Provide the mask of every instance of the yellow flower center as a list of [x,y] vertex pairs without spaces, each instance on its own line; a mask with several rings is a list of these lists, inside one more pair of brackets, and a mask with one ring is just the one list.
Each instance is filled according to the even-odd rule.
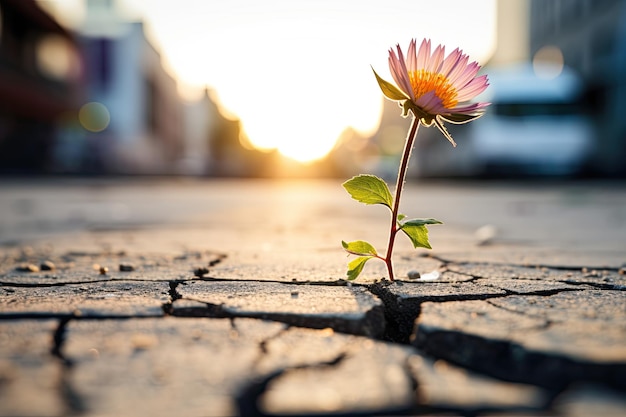
[[416,99],[429,92],[434,91],[436,96],[441,100],[444,107],[450,109],[456,106],[458,102],[457,98],[457,90],[453,87],[451,83],[444,75],[428,71],[422,69],[417,71],[409,71],[409,77],[414,94]]

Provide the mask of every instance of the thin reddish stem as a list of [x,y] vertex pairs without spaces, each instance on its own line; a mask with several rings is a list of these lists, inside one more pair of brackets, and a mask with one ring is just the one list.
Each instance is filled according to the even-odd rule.
[[396,185],[394,205],[393,204],[388,246],[385,259],[384,260],[386,264],[390,280],[394,282],[394,276],[392,260],[392,254],[396,235],[398,231],[397,223],[401,194],[405,179],[409,161],[413,146],[420,123],[420,119],[414,116],[412,122],[406,141],[400,166]]

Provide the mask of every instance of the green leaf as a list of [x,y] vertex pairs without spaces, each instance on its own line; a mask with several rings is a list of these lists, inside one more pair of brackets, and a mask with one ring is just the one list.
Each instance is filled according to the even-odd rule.
[[406,215],[402,214],[398,214],[397,219],[398,222],[400,222],[407,217]]
[[403,227],[407,225],[410,226],[418,226],[430,224],[442,224],[444,223],[440,221],[432,218],[415,218],[417,219],[413,219],[407,220],[401,223],[401,227]]
[[400,224],[400,228],[409,238],[413,244],[414,248],[423,247],[423,248],[432,249],[428,237],[428,230],[426,225],[431,224],[444,224],[440,221],[432,218],[417,218],[404,221],[399,220]]
[[359,276],[363,269],[365,264],[368,260],[372,259],[372,256],[361,256],[354,259],[348,263],[348,269],[347,274],[348,280],[355,280]]
[[383,93],[386,97],[392,100],[405,100],[410,99],[402,91],[392,84],[379,77],[375,70],[372,68],[379,86]]
[[353,241],[348,243],[342,240],[342,245],[345,250],[350,253],[355,255],[374,256],[378,256],[376,249],[369,243],[365,241],[357,240],[359,241]]
[[462,124],[467,123],[476,119],[482,116],[483,112],[478,114],[474,114],[470,115],[464,114],[460,114],[440,115],[439,117],[448,122],[456,124]]
[[387,185],[383,180],[373,175],[363,174],[351,179],[343,183],[344,187],[351,196],[354,199],[365,204],[382,204],[386,206],[391,210],[392,208],[392,199],[391,194]]
[[414,248],[423,247],[423,248],[432,249],[428,239],[428,230],[425,225],[417,226],[407,225],[403,225],[401,229],[409,238],[413,244]]

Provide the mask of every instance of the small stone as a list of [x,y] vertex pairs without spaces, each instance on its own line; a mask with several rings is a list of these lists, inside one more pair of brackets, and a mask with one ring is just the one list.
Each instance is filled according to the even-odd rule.
[[299,294],[297,291],[292,291],[291,294],[291,298],[294,299],[298,298]]
[[16,270],[19,272],[38,272],[40,271],[39,267],[33,264],[25,264],[17,267]]
[[622,275],[626,275],[626,267],[621,267],[618,271],[619,274]]
[[106,275],[108,272],[108,267],[104,266],[100,266],[99,271],[100,275]]
[[43,271],[51,271],[56,269],[56,267],[54,263],[48,260],[41,263],[40,268]]
[[136,351],[148,350],[158,344],[158,338],[154,335],[142,333],[135,333],[131,338],[131,343]]
[[488,245],[492,243],[497,234],[497,228],[493,225],[489,224],[481,227],[475,231],[476,244],[479,246]]
[[204,275],[209,273],[209,269],[206,267],[200,267],[195,269],[194,268],[193,274],[197,277],[203,277]]
[[134,266],[129,264],[120,264],[119,267],[119,271],[122,272],[131,272],[135,270]]
[[414,270],[410,270],[407,274],[408,278],[413,280],[414,279],[419,279],[421,278],[421,274],[418,271]]

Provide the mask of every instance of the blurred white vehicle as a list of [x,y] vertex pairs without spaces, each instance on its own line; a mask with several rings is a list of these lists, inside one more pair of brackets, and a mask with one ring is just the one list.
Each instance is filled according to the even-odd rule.
[[417,169],[420,176],[462,176],[507,174],[568,175],[575,174],[582,168],[592,149],[594,133],[590,115],[585,114],[583,101],[584,85],[576,73],[565,66],[557,77],[550,79],[537,77],[531,64],[512,68],[486,70],[491,86],[476,100],[492,102],[484,116],[466,125],[447,125],[458,144],[458,148],[452,148],[436,129],[428,129],[427,137],[422,142],[418,136]]

